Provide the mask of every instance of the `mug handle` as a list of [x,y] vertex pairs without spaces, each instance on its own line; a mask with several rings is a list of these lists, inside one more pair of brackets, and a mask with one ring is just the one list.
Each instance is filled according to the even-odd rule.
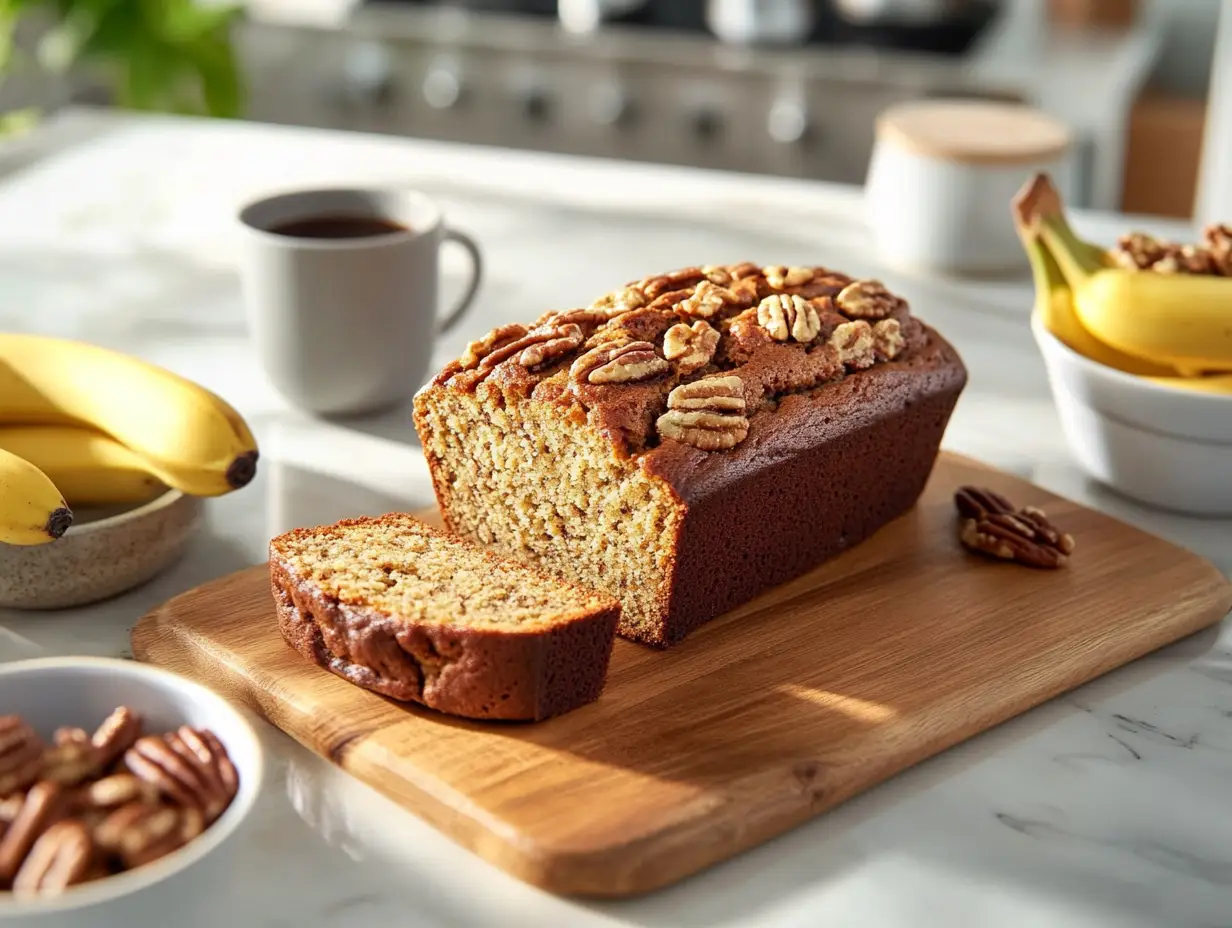
[[444,334],[456,325],[473,302],[482,281],[484,266],[480,248],[470,236],[453,228],[446,227],[443,232],[443,241],[451,241],[461,245],[470,256],[472,267],[471,277],[465,291],[452,308],[437,322],[437,334]]

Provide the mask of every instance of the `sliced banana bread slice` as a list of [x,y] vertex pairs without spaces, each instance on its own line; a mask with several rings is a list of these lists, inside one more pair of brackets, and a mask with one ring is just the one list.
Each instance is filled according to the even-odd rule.
[[348,520],[327,526],[294,530],[273,539],[270,546],[271,581],[283,638],[304,656],[353,683],[397,700],[417,702],[448,714],[481,719],[538,720],[565,712],[597,699],[605,682],[620,606],[614,597],[567,583],[493,555],[402,513]]

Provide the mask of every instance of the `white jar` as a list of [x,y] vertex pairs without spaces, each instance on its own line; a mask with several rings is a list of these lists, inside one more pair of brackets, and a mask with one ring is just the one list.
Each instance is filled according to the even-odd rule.
[[1011,200],[1026,178],[1036,171],[1050,171],[1067,187],[1067,156],[1071,146],[1071,135],[1065,125],[1027,106],[979,101],[937,100],[900,104],[883,112],[877,122],[877,136],[866,185],[868,222],[882,260],[899,268],[981,275],[1022,272],[1028,263],[1015,231],[1010,210]]

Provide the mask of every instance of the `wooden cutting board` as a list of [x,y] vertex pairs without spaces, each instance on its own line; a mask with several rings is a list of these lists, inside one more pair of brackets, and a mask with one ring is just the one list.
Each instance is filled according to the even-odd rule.
[[[1191,552],[967,459],[944,454],[918,507],[840,558],[702,628],[667,653],[618,641],[606,691],[597,703],[540,725],[466,722],[398,704],[358,689],[301,658],[278,635],[265,566],[256,566],[181,595],[145,617],[132,632],[136,656],[198,679],[255,709],[308,747],[339,764],[492,863],[533,884],[567,895],[626,896],[665,886],[808,820],[899,771],[1107,671],[1216,622],[1232,607],[1232,587],[1214,567]],[[1041,506],[1078,540],[1071,566],[1047,573],[964,553],[957,540],[952,491],[965,482],[995,487],[1016,502]]]

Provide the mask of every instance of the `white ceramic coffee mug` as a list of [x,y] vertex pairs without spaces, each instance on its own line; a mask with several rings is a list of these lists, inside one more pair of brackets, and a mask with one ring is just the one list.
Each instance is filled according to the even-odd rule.
[[[241,229],[240,270],[251,335],[265,370],[275,388],[297,407],[322,416],[370,413],[409,400],[427,375],[436,338],[455,324],[474,299],[483,274],[480,247],[468,236],[445,225],[440,208],[424,194],[403,190],[321,189],[277,194],[249,204],[239,212]],[[463,294],[443,317],[438,317],[438,253],[445,240],[459,243],[469,254],[473,271]],[[298,234],[294,227],[316,220],[316,234]],[[322,233],[326,223],[335,225],[334,234]]]

